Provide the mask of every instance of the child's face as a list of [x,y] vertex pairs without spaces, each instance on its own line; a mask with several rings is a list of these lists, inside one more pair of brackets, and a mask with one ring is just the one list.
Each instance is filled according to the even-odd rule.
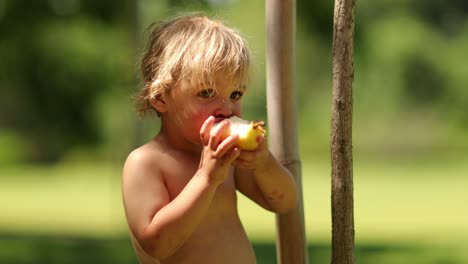
[[178,132],[188,141],[195,144],[200,144],[200,129],[202,125],[209,116],[214,116],[217,121],[234,116],[241,116],[241,100],[246,88],[242,85],[234,85],[221,75],[216,78],[212,86],[197,84],[187,81],[182,81],[172,89],[165,99],[169,110],[161,116],[170,122],[172,128],[178,130],[173,132]]

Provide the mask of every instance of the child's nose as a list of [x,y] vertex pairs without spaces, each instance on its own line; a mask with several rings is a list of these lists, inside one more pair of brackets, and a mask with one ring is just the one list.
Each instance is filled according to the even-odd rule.
[[229,101],[222,101],[218,107],[216,112],[215,115],[216,116],[222,116],[229,117],[233,115],[234,109],[235,107],[233,103]]

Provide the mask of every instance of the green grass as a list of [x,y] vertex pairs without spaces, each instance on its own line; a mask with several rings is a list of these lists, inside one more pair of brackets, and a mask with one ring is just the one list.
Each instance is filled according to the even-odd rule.
[[[121,164],[103,163],[66,163],[53,167],[32,166],[0,168],[0,206],[2,213],[0,221],[0,263],[63,263],[60,258],[75,258],[74,254],[89,251],[94,261],[81,258],[87,263],[133,263],[133,253],[126,234],[126,225],[120,197],[120,182]],[[356,263],[468,263],[468,214],[466,209],[468,180],[468,166],[461,156],[453,159],[412,159],[362,160],[355,158],[354,185],[356,239]],[[311,262],[318,263],[329,263],[331,234],[330,181],[330,162],[308,159],[303,161],[303,189],[306,231]],[[260,263],[274,263],[275,220],[273,214],[264,211],[240,195],[239,200],[240,214],[257,253]],[[120,256],[118,262],[114,256]]]
[[[430,161],[394,161],[365,163],[355,159],[354,176],[354,193],[356,242],[399,242],[436,243],[468,242],[468,211],[464,209],[468,200],[468,176],[468,164],[447,161],[438,164]],[[309,161],[303,163],[303,190],[307,235],[309,241],[330,241],[331,219],[331,191],[330,168],[329,161],[321,162]],[[269,214],[258,210],[256,206],[242,198],[240,208],[242,215],[252,230],[252,236],[264,236],[270,240],[274,233],[273,217]]]
[[[131,243],[126,236],[107,238],[100,238],[76,236],[22,235],[0,234],[0,263],[5,264],[60,264],[64,263],[75,264],[89,263],[110,264],[138,263],[133,251]],[[355,252],[356,263],[365,264],[387,264],[404,263],[417,264],[466,263],[466,258],[457,250],[452,248],[424,247],[417,245],[405,244],[371,243],[373,244],[357,244]],[[258,264],[271,264],[276,262],[275,241],[252,241],[257,256]],[[309,243],[308,247],[309,263],[330,263],[331,248],[328,244]]]

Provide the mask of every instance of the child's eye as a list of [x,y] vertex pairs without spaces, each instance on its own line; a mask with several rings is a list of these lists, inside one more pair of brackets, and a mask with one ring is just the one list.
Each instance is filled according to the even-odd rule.
[[211,98],[215,95],[215,91],[212,89],[204,89],[199,92],[199,96],[203,98]]
[[239,91],[236,91],[232,93],[230,97],[231,97],[231,99],[235,100],[239,100],[243,95],[243,93]]

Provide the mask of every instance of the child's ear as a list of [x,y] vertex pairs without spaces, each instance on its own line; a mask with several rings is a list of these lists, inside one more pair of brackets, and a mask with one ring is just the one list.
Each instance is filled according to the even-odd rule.
[[162,113],[167,111],[167,105],[165,101],[164,100],[161,95],[159,95],[154,98],[150,99],[149,101],[152,106],[157,112]]

